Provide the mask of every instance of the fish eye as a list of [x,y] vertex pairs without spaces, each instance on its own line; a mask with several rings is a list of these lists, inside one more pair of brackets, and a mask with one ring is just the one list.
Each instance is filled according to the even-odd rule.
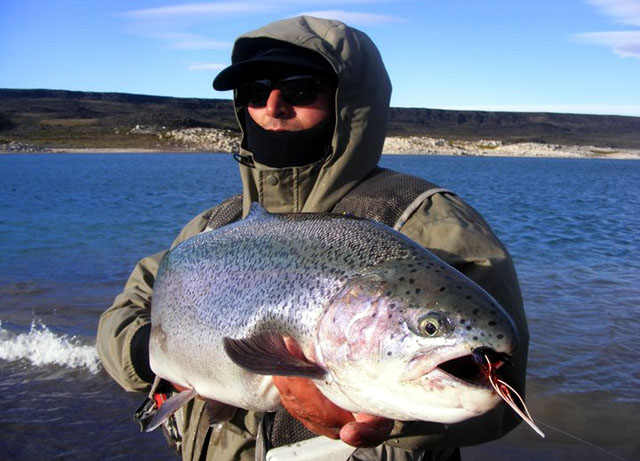
[[420,319],[418,323],[418,330],[421,335],[427,337],[431,337],[436,336],[439,332],[441,328],[441,323],[439,319],[433,316],[425,316]]

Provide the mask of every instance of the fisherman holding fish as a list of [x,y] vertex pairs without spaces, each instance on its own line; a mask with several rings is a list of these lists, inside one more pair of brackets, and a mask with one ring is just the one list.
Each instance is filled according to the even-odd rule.
[[[231,198],[192,219],[171,246],[256,213],[256,202],[270,213],[340,213],[372,219],[390,226],[447,262],[485,290],[504,310],[517,344],[508,364],[496,363],[487,355],[488,369],[501,365],[501,378],[524,396],[528,340],[528,331],[516,274],[509,254],[480,215],[455,194],[415,177],[377,168],[385,137],[391,85],[377,48],[364,33],[336,21],[304,16],[277,21],[237,38],[232,54],[232,65],[220,72],[212,84],[216,90],[234,90],[234,107],[243,135],[238,160],[243,186],[243,196]],[[459,447],[486,442],[503,436],[520,422],[504,403],[479,416],[448,424],[425,418],[421,422],[345,410],[324,396],[325,387],[303,374],[273,377],[269,382],[287,411],[264,412],[239,409],[217,418],[230,407],[200,398],[190,400],[162,425],[184,460],[326,459],[338,438],[351,447],[341,459],[427,460],[460,460]],[[149,360],[149,345],[152,334],[152,298],[156,276],[166,251],[142,259],[134,269],[124,289],[99,321],[97,348],[106,371],[127,391],[148,391],[156,377]],[[163,394],[196,392],[174,380],[175,387],[164,379],[140,414],[142,419],[162,408]],[[284,334],[280,344],[291,356],[313,368],[318,366],[292,338]],[[224,343],[233,361],[238,364],[236,342]]]

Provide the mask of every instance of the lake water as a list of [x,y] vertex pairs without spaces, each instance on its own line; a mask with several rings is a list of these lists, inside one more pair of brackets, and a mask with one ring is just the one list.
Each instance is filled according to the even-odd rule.
[[[231,156],[214,154],[174,154],[44,155],[0,155],[0,437],[0,459],[130,459],[174,459],[160,433],[140,434],[131,416],[142,396],[123,392],[100,367],[94,347],[98,317],[119,292],[137,259],[167,247],[181,228],[193,215],[240,191],[238,169]],[[502,440],[462,450],[464,460],[640,459],[638,428],[640,424],[640,362],[637,349],[640,319],[640,161],[398,156],[384,156],[382,165],[419,176],[455,191],[481,212],[510,250],[517,266],[531,331],[528,395],[529,408],[548,438],[542,439],[524,424]]]

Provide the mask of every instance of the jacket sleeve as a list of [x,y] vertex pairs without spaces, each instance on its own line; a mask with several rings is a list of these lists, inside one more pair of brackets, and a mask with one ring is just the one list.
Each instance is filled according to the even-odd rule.
[[[428,249],[473,280],[493,296],[513,318],[519,337],[518,347],[513,357],[513,366],[502,376],[524,397],[529,334],[518,281],[512,260],[508,252],[479,213],[458,197],[449,193],[439,193],[426,200],[401,228],[401,232]],[[484,415],[459,423],[449,425],[419,422],[397,423],[387,444],[409,450],[420,449],[430,449],[465,446],[487,442],[501,437],[515,427],[521,420],[512,410],[503,403]]]
[[[150,330],[150,307],[154,281],[160,263],[167,251],[163,251],[142,259],[137,263],[126,284],[123,292],[116,297],[113,304],[101,316],[98,327],[96,346],[100,359],[105,369],[114,380],[127,391],[141,391],[148,388],[154,377],[149,365],[148,346]],[[194,218],[183,228],[171,247],[204,230],[212,210],[208,210]]]

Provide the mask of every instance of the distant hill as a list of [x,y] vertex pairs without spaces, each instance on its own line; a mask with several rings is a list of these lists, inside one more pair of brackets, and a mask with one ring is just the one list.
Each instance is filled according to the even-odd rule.
[[[172,149],[158,134],[165,130],[200,127],[226,129],[239,132],[230,100],[163,97],[116,93],[103,93],[37,89],[30,90],[0,89],[0,143],[17,142],[44,147],[107,147]],[[640,117],[543,113],[528,113],[442,110],[411,108],[391,108],[389,116],[389,136],[419,136],[472,141],[483,139],[499,140],[505,143],[522,142],[538,142],[554,144],[571,144],[636,149],[640,149]]]

